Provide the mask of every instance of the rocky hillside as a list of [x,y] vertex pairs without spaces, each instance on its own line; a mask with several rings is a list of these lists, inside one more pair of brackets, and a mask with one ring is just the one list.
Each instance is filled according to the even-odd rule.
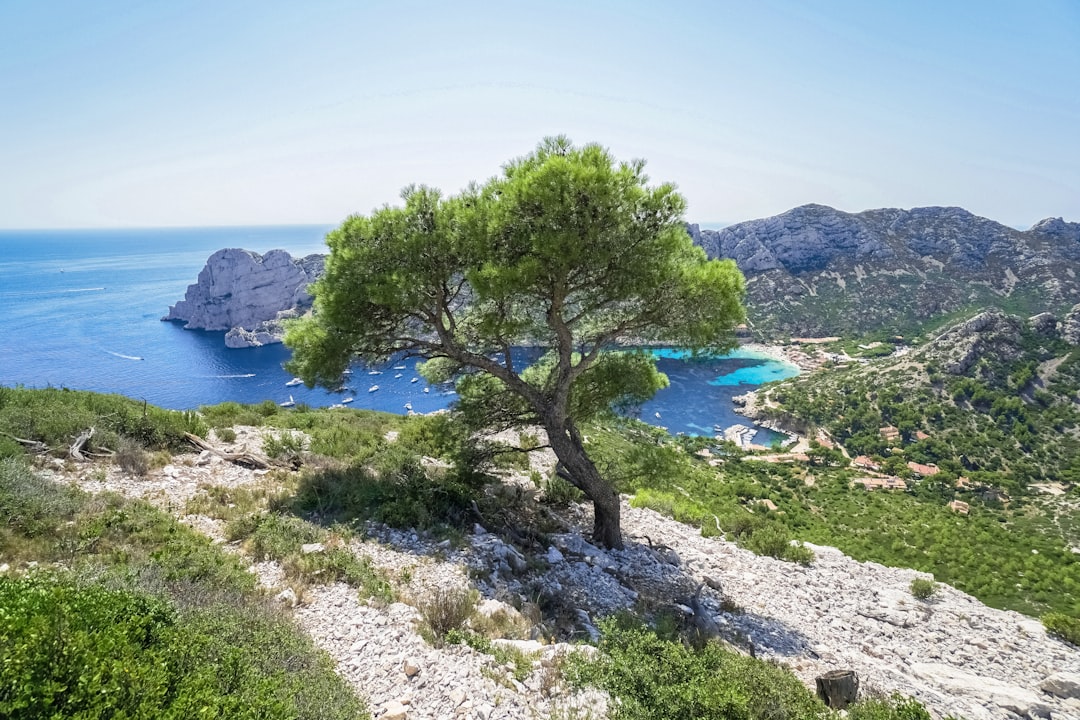
[[716,232],[689,225],[689,232],[710,257],[733,258],[747,277],[749,319],[755,331],[765,336],[849,335],[880,330],[902,333],[930,319],[965,308],[992,305],[1031,314],[1068,307],[1080,300],[1080,224],[1049,218],[1022,232],[955,207],[869,210],[851,215],[823,205],[804,205],[777,216],[740,223]]
[[248,250],[232,248],[220,250],[211,255],[196,282],[188,287],[184,299],[176,303],[161,320],[183,322],[186,329],[227,330],[225,341],[230,348],[251,347],[280,342],[283,335],[280,320],[311,308],[313,300],[306,288],[323,274],[325,255],[315,254],[295,259],[285,250],[272,250],[263,255]]
[[[565,614],[576,621],[579,638],[596,637],[595,619],[640,605],[669,607],[688,613],[695,587],[702,587],[699,610],[708,614],[725,637],[739,638],[760,657],[783,664],[806,682],[833,668],[852,669],[861,677],[863,692],[899,692],[916,697],[939,717],[949,713],[974,720],[1013,717],[1073,717],[1080,709],[1080,652],[1046,633],[1040,622],[1016,613],[991,609],[966,594],[943,586],[931,601],[917,600],[909,590],[916,571],[857,562],[832,548],[814,546],[816,559],[808,568],[754,554],[647,509],[633,508],[623,499],[624,529],[631,540],[624,551],[605,551],[582,539],[589,518],[583,513],[579,525],[550,535],[547,550],[534,557],[477,524],[457,548],[419,532],[367,525],[368,540],[352,539],[347,548],[401,582],[405,600],[431,589],[473,585],[484,599],[483,611],[519,617],[515,608],[499,600],[530,592],[559,599]],[[268,593],[293,610],[295,620],[334,660],[338,673],[370,703],[376,717],[415,720],[456,717],[486,720],[546,717],[606,717],[604,697],[551,686],[550,669],[571,646],[520,640],[497,641],[529,658],[520,679],[489,656],[462,645],[432,647],[419,635],[420,613],[409,601],[383,605],[360,602],[356,589],[340,583],[306,586],[299,603],[279,563],[265,560],[250,567]],[[212,516],[219,503],[254,487],[273,495],[274,476],[237,467],[206,451],[199,457],[184,457],[139,479],[90,467],[57,476],[94,494],[109,491],[147,500],[178,514],[182,521],[226,544],[227,524]],[[239,427],[229,451],[259,452],[262,441],[257,429]],[[548,451],[533,459],[533,469],[546,471],[555,460]],[[321,542],[303,547],[309,556],[329,551]]]

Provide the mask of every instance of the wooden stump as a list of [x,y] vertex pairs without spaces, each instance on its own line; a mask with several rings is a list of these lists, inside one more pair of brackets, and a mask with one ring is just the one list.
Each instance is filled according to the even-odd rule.
[[846,670],[833,670],[815,679],[816,683],[817,695],[827,706],[833,709],[843,709],[856,700],[859,684],[858,677],[854,671]]

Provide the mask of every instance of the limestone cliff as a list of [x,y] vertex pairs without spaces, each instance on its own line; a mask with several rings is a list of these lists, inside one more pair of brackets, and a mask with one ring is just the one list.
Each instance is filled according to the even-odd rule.
[[996,305],[1033,314],[1047,310],[1060,312],[1080,301],[1080,223],[1069,223],[1060,218],[1044,220],[1023,232],[954,207],[870,210],[852,215],[823,205],[804,205],[777,216],[744,222],[714,232],[689,225],[690,236],[712,257],[733,258],[747,277],[749,320],[764,335],[840,335],[884,329],[901,333],[925,320],[965,308]]
[[263,255],[247,250],[232,248],[220,250],[211,255],[196,282],[188,287],[184,299],[172,306],[163,320],[185,323],[186,329],[227,331],[226,344],[230,347],[252,347],[281,341],[282,334],[281,319],[301,313],[311,307],[313,299],[306,288],[323,273],[325,256],[316,254],[296,259],[284,250],[272,250]]

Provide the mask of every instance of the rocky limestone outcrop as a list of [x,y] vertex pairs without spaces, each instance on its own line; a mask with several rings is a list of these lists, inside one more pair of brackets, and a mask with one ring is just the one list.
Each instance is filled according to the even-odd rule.
[[1073,345],[1080,345],[1080,304],[1077,304],[1069,311],[1061,325],[1061,329],[1062,337],[1068,342]]
[[311,307],[313,299],[307,287],[320,277],[324,271],[325,256],[316,254],[296,259],[284,250],[272,250],[263,255],[243,249],[231,248],[217,251],[209,258],[196,283],[189,286],[183,299],[170,308],[163,320],[185,323],[185,329],[226,331],[226,345],[234,348],[258,346],[282,341],[282,319],[296,316]]
[[832,335],[865,332],[884,328],[900,332],[906,324],[973,306],[998,304],[999,299],[1020,295],[1032,311],[1057,310],[1080,301],[1080,225],[1057,218],[1045,220],[1022,232],[956,207],[890,208],[847,213],[822,205],[803,205],[776,216],[743,222],[715,232],[689,224],[688,232],[710,257],[733,259],[747,277],[748,320],[761,335]]
[[967,320],[949,327],[919,351],[919,358],[939,364],[947,372],[954,375],[965,375],[986,354],[991,352],[1007,361],[1020,356],[1021,329],[1018,320],[996,309],[992,309],[980,313]]

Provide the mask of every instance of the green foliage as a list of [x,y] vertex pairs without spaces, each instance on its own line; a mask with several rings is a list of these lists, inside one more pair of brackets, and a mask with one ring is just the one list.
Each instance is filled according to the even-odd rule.
[[187,718],[195,716],[242,718],[356,718],[365,709],[333,673],[329,664],[294,627],[259,610],[218,605],[179,614],[168,602],[131,591],[77,584],[66,578],[40,574],[18,578],[0,576],[0,638],[4,638],[5,662],[0,665],[0,715],[7,717],[86,717]]
[[[288,369],[308,382],[334,387],[353,356],[380,362],[402,352],[429,358],[422,371],[430,378],[459,376],[460,415],[472,429],[542,424],[575,484],[594,500],[598,543],[620,546],[610,484],[593,469],[576,425],[621,401],[646,399],[666,383],[649,354],[612,352],[623,337],[676,343],[696,351],[721,351],[734,346],[732,327],[743,319],[744,280],[732,261],[709,260],[692,242],[681,219],[686,203],[670,183],[649,188],[643,161],[618,162],[600,145],[573,146],[564,136],[544,140],[533,153],[505,164],[501,175],[450,198],[431,188],[411,186],[402,191],[403,207],[384,207],[367,216],[353,215],[327,237],[330,252],[324,275],[313,287],[317,312],[288,326],[285,342],[294,350]],[[514,367],[509,348],[528,344],[547,347],[551,354],[528,369]]]
[[421,615],[423,622],[422,632],[429,641],[436,645],[461,641],[467,623],[476,610],[479,595],[475,589],[459,587],[439,588],[431,590],[417,599],[415,604]]
[[886,698],[877,698],[865,699],[847,708],[847,716],[849,720],[932,720],[930,713],[916,700],[895,693]]
[[285,430],[274,433],[265,433],[262,438],[264,451],[268,457],[275,459],[299,457],[308,449],[306,438],[301,434]]
[[912,595],[921,600],[927,600],[934,596],[939,590],[938,584],[931,579],[921,578],[916,578],[911,581],[910,590]]
[[1076,646],[1080,646],[1080,619],[1060,613],[1053,612],[1045,614],[1042,618],[1042,622],[1048,633],[1055,636]]
[[[30,538],[51,534],[65,520],[73,515],[84,503],[84,495],[76,489],[39,477],[21,459],[5,458],[0,460],[0,539],[14,532]],[[0,549],[5,545],[0,541]]]
[[690,648],[679,642],[661,639],[655,632],[627,621],[611,619],[603,622],[599,656],[594,661],[572,655],[567,670],[568,681],[577,686],[595,686],[607,692],[618,701],[612,705],[612,720],[729,720],[736,718],[743,720],[804,720],[833,717],[832,713],[811,694],[794,675],[778,666],[748,657],[715,643],[709,643],[699,649]]
[[[178,450],[186,447],[184,433],[204,434],[207,426],[196,413],[165,410],[120,396],[53,388],[35,389],[0,387],[0,433],[42,442],[51,448],[64,451],[79,434],[92,426],[97,431],[91,441],[93,448],[117,450],[120,438],[127,438],[147,448]],[[0,447],[0,454],[11,457],[14,453],[10,441]]]

